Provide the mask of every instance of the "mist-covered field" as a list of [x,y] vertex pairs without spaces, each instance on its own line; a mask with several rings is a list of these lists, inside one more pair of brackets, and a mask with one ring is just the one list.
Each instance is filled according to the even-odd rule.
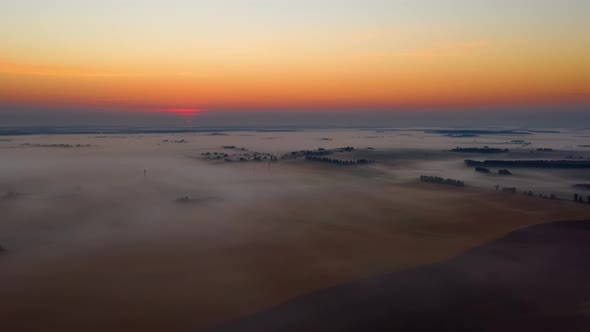
[[[590,161],[590,131],[461,133],[450,134],[426,130],[350,130],[236,131],[210,133],[1,136],[0,141],[0,245],[4,249],[0,255],[0,329],[8,331],[43,330],[64,331],[197,331],[269,308],[301,294],[392,271],[438,262],[528,225],[552,221],[590,218],[589,190],[581,185],[590,183],[590,168],[510,168],[511,176],[476,171],[463,160],[561,160]],[[418,181],[421,174],[464,181],[464,187]],[[455,148],[495,148],[509,151],[491,154],[450,152]],[[323,162],[305,157],[300,151],[322,151]],[[333,162],[368,160],[367,164],[340,164]],[[584,203],[573,203],[574,193],[583,198]],[[502,192],[502,188],[514,187],[518,193]]]

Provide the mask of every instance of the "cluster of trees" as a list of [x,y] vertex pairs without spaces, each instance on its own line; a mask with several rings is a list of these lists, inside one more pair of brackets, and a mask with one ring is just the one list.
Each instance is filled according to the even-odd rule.
[[236,150],[243,151],[247,151],[247,149],[245,148],[239,148],[233,145],[227,145],[223,146],[223,149]]
[[277,157],[271,154],[266,153],[256,152],[241,154],[234,154],[230,155],[226,153],[218,152],[206,152],[201,154],[202,158],[207,159],[218,159],[216,160],[223,159],[227,162],[236,161],[273,161],[277,160]]
[[[479,172],[488,174],[492,173],[490,169],[481,166],[477,166],[475,169],[476,172]],[[512,175],[512,174],[509,170],[505,169],[501,169],[497,171],[499,175]]]
[[286,154],[281,157],[281,159],[294,159],[302,157],[314,157],[325,156],[340,152],[350,152],[356,149],[353,147],[343,147],[341,148],[329,149],[319,148],[316,150],[304,150],[294,151]]
[[356,148],[348,146],[350,147],[346,147],[334,149],[335,152],[350,152],[356,150],[354,149]]
[[431,133],[447,135],[447,136],[452,135],[530,135],[531,133],[527,131],[505,130],[490,130],[468,129],[439,129],[435,130],[428,130],[424,132]]
[[[277,157],[269,153],[260,152],[240,153],[229,154],[222,152],[205,152],[200,155],[205,159],[223,159],[227,162],[238,161],[274,161],[278,159]],[[246,148],[239,148],[234,145],[224,145],[223,148],[227,150],[248,151]]]
[[323,162],[328,163],[339,165],[346,165],[344,166],[352,165],[367,164],[375,162],[376,161],[366,159],[350,160],[344,160],[325,157],[313,156],[306,156],[306,160]]
[[90,144],[39,144],[23,143],[22,146],[37,147],[42,147],[57,148],[61,148],[88,147],[92,147],[92,145]]
[[268,160],[273,161],[277,160],[277,157],[273,155],[267,153],[263,153],[255,152],[256,153],[243,155],[243,157],[240,157],[240,161],[266,161]]
[[[551,200],[557,199],[556,195],[554,194],[547,195],[547,194],[540,193],[539,192],[538,197],[546,199],[553,199]],[[530,196],[535,196],[533,192],[529,190],[530,191],[523,191],[523,195]]]
[[493,154],[498,153],[506,153],[511,151],[507,149],[491,148],[487,146],[482,147],[484,148],[462,148],[458,147],[454,149],[450,150],[451,152],[470,153]]
[[307,150],[303,151],[303,155],[307,156],[305,157],[312,156],[321,156],[328,155],[333,153],[333,151],[327,150],[323,148],[319,148],[316,150]]
[[206,159],[223,159],[227,162],[238,161],[273,161],[277,160],[277,157],[269,153],[257,152],[236,154],[228,155],[227,153],[215,152],[211,153],[207,152],[202,154]]
[[576,160],[492,160],[478,161],[468,159],[464,161],[467,166],[474,167],[519,167],[542,168],[590,168],[590,161],[582,160],[584,161]]
[[476,166],[475,171],[483,173],[490,173],[492,172],[488,169],[483,167],[477,167]]
[[[534,197],[532,196],[537,196],[541,198],[546,199],[556,200],[557,196],[553,193],[548,195],[543,193],[540,193],[536,195],[533,191],[529,190],[525,190],[521,193],[525,196]],[[574,202],[581,203],[585,203],[590,204],[590,195],[587,196],[586,203],[584,200],[583,196],[576,193],[575,192],[573,199]],[[504,187],[503,189],[502,187],[502,192],[506,192],[515,193],[517,192],[516,188],[512,187]],[[496,190],[500,190],[500,189],[499,185],[496,185]]]
[[190,197],[188,196],[182,196],[184,197],[180,197],[175,200],[176,202],[181,203],[186,203],[190,202]]
[[218,159],[225,158],[229,157],[229,155],[225,153],[213,152],[214,153],[208,152],[204,152],[206,153],[201,153],[201,157],[202,156],[206,159]]
[[[582,195],[578,195],[576,192],[574,195],[574,201],[580,203],[584,203],[584,200]],[[587,203],[590,204],[590,195],[588,196],[587,197]]]
[[323,148],[319,148],[316,150],[305,150],[293,151],[282,156],[281,159],[295,159],[300,157],[315,156],[323,156],[328,155],[334,153],[330,150],[327,150]]
[[[554,194],[547,195],[547,194],[540,193],[539,192],[538,197],[546,199],[557,199],[556,195]],[[502,192],[513,193],[517,193],[517,189],[514,187],[503,187],[501,190]],[[526,196],[535,196],[534,192],[530,190],[525,190],[521,193]],[[500,190],[500,185],[496,185],[496,190]]]
[[436,176],[431,176],[421,175],[420,177],[420,181],[424,182],[433,183],[445,184],[450,185],[463,187],[465,185],[463,181],[448,178],[446,179]]
[[179,140],[170,140],[166,139],[161,141],[163,142],[167,143],[165,142],[178,143],[187,143],[189,142],[183,139]]

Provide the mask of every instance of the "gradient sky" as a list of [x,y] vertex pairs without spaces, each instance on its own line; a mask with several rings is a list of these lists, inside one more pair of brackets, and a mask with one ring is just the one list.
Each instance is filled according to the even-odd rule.
[[139,0],[20,0],[0,2],[0,113],[20,108],[44,110],[57,108],[166,111],[189,116],[193,110],[329,110],[334,109],[383,110],[432,108],[590,104],[590,1],[560,0],[488,0],[398,0],[169,0],[165,1]]

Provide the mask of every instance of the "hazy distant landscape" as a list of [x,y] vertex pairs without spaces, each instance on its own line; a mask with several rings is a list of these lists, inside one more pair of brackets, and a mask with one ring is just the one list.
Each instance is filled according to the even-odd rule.
[[[590,149],[582,146],[590,131],[569,129],[544,131],[385,128],[379,129],[304,129],[293,131],[233,131],[117,134],[7,135],[0,140],[0,211],[0,243],[3,249],[0,259],[0,321],[9,331],[49,328],[53,330],[202,330],[265,310],[304,294],[370,277],[441,262],[527,226],[554,221],[590,219],[588,180]],[[464,161],[554,161],[554,167],[484,167],[490,172],[478,171]],[[511,175],[497,173],[506,168]],[[55,314],[65,309],[69,315]],[[566,167],[573,162],[580,167]]]

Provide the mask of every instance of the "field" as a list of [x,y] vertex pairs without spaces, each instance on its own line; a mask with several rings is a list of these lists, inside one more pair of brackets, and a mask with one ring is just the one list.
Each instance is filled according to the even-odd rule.
[[[77,331],[199,331],[267,309],[303,294],[373,276],[443,261],[527,226],[553,221],[590,219],[590,205],[585,201],[590,192],[574,185],[588,182],[587,169],[511,168],[512,176],[478,173],[463,160],[589,160],[590,148],[578,146],[585,132],[531,133],[484,133],[460,136],[416,129],[392,130],[319,130],[266,132],[230,131],[211,133],[4,136],[0,142],[0,244],[5,250],[0,256],[0,328],[7,331],[44,330]],[[304,152],[294,158],[292,152],[322,150],[336,160],[372,160],[367,164],[344,165],[307,159]],[[420,175],[437,176],[464,181],[465,187],[419,182]],[[481,148],[485,146],[510,151],[491,154],[449,152],[455,148]],[[583,197],[584,203],[573,203],[573,194]],[[515,187],[518,193],[502,192],[502,188]]]

